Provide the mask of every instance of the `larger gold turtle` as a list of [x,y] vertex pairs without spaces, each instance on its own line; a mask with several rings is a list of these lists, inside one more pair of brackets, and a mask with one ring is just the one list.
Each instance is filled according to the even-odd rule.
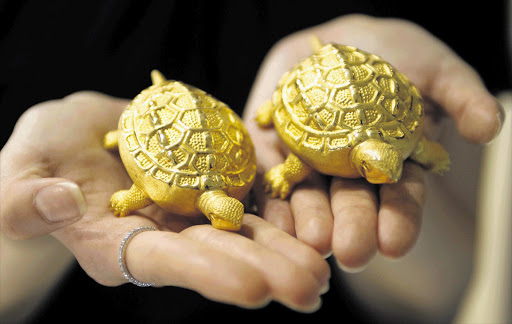
[[323,46],[317,38],[313,42],[314,54],[299,63],[281,78],[271,100],[263,104],[257,112],[256,120],[262,128],[273,125],[291,152],[284,163],[273,168],[265,176],[268,190],[275,196],[286,197],[294,185],[302,180],[314,169],[324,174],[350,178],[363,177],[372,183],[395,183],[401,178],[403,160],[410,158],[431,171],[441,173],[449,168],[449,158],[447,152],[437,143],[429,141],[422,135],[424,110],[421,95],[409,79],[381,58],[354,47],[329,43]]
[[240,201],[249,191],[254,181],[256,169],[256,161],[253,144],[240,118],[225,104],[201,90],[178,81],[168,81],[157,71],[152,71],[153,85],[141,92],[129,105],[120,118],[118,130],[110,132],[105,136],[104,147],[109,148],[119,148],[120,155],[128,173],[134,183],[130,189],[118,191],[112,195],[110,204],[116,215],[124,216],[153,202],[165,209],[181,215],[194,216],[204,213],[210,220],[214,227],[229,230],[238,230],[241,226],[245,207]]

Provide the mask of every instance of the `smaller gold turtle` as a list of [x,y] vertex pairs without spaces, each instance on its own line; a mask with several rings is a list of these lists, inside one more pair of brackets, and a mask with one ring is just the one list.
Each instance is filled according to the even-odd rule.
[[253,144],[240,118],[225,104],[201,90],[178,81],[167,80],[155,69],[151,74],[153,85],[141,92],[127,107],[120,118],[118,130],[107,133],[103,142],[106,148],[118,148],[123,164],[134,183],[130,189],[118,191],[112,195],[110,204],[116,215],[124,216],[135,210],[148,206],[153,202],[165,209],[184,216],[196,216],[202,213],[208,217],[214,227],[227,230],[240,230],[245,206],[240,202],[249,191],[255,179],[256,167],[256,159]]
[[409,79],[381,58],[354,47],[329,43],[324,46],[317,37],[313,40],[314,54],[300,62],[281,78],[271,100],[263,104],[257,112],[256,120],[261,127],[267,127],[273,124],[277,132],[291,152],[284,163],[272,168],[265,176],[268,191],[275,197],[286,198],[294,185],[302,180],[314,169],[324,174],[350,178],[363,177],[372,184],[395,183],[401,178],[403,161],[409,158],[433,172],[441,173],[449,169],[449,156],[440,144],[428,140],[422,135],[424,110],[421,95]]

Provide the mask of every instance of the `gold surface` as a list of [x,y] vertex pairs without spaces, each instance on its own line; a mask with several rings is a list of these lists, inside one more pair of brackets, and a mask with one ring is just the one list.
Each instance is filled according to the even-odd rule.
[[265,174],[266,191],[271,193],[273,199],[278,196],[282,199],[287,197],[294,185],[302,181],[311,173],[312,169],[306,164],[302,163],[300,159],[294,154],[290,153],[284,163],[281,164],[273,168]]
[[[371,183],[393,183],[400,180],[403,160],[411,158],[426,168],[440,173],[447,170],[449,165],[448,153],[438,144],[422,138],[423,120],[423,105],[421,96],[414,85],[391,65],[379,57],[350,46],[331,44],[322,45],[316,37],[313,42],[314,54],[300,62],[281,78],[271,100],[263,104],[257,112],[256,120],[261,127],[267,127],[273,124],[278,134],[297,159],[294,168],[301,163],[309,166],[324,174],[351,178],[364,177]],[[267,188],[275,196],[285,197],[297,181],[288,175],[286,162],[269,171],[266,176]]]
[[242,216],[244,211],[244,207],[241,202],[234,198],[227,196],[225,192],[221,190],[211,190],[205,192],[199,196],[196,202],[198,209],[202,211],[210,220],[213,226],[217,228],[231,230],[240,228],[242,223]]
[[[109,132],[105,137],[104,146],[108,148],[115,147],[117,141],[121,158],[135,185],[128,191],[120,191],[112,196],[111,205],[115,213],[122,216],[147,205],[147,201],[153,202],[165,209],[186,216],[198,216],[203,211],[208,217],[217,220],[211,223],[223,229],[238,230],[241,225],[243,214],[243,205],[234,203],[229,197],[240,200],[248,193],[254,181],[256,169],[256,159],[252,142],[240,118],[225,104],[201,90],[177,81],[168,81],[157,71],[153,71],[151,76],[154,84],[140,93],[129,105],[120,118],[118,131]],[[207,204],[200,203],[202,194],[215,191],[215,195],[208,194]]]

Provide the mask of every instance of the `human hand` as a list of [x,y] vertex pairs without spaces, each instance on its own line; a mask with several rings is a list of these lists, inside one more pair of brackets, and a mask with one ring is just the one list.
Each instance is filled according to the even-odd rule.
[[[355,46],[371,53],[375,53],[393,65],[413,81],[424,97],[426,114],[425,123],[425,133],[427,137],[435,137],[441,115],[446,114],[455,120],[460,134],[472,142],[488,142],[498,133],[500,126],[499,104],[488,92],[476,72],[440,41],[418,26],[406,21],[394,19],[379,19],[358,15],[340,18],[292,35],[282,40],[270,51],[263,64],[254,85],[245,110],[244,119],[254,142],[258,158],[260,175],[284,161],[286,150],[274,129],[261,129],[255,122],[256,111],[262,103],[270,99],[281,75],[302,59],[311,55],[310,39],[314,34],[323,41]],[[403,256],[414,244],[419,234],[424,197],[424,172],[417,164],[405,161],[402,178],[397,184],[373,185],[362,179],[326,178],[315,173],[293,190],[289,200],[270,199],[263,191],[261,185],[255,187],[256,197],[261,216],[326,255],[332,251],[341,267],[349,271],[361,270],[378,251],[383,255],[394,258]]]
[[[83,269],[96,281],[109,287],[126,283],[118,262],[118,251],[124,236],[133,229],[143,226],[157,227],[160,231],[144,232],[136,235],[126,248],[125,263],[133,277],[142,282],[154,282],[158,286],[179,286],[194,290],[208,298],[245,307],[260,307],[273,299],[291,308],[301,311],[313,311],[320,306],[319,295],[326,290],[330,273],[327,263],[311,248],[258,217],[246,213],[240,233],[218,230],[204,223],[205,218],[189,218],[171,214],[153,205],[124,218],[115,217],[109,207],[110,196],[118,190],[130,188],[131,182],[118,155],[103,149],[103,137],[109,131],[116,128],[120,114],[127,105],[127,101],[92,92],[81,92],[59,100],[42,103],[28,110],[20,119],[9,141],[1,152],[2,167],[1,171],[2,231],[13,237],[24,238],[50,232],[73,253]],[[65,208],[64,213],[84,216],[73,224],[65,222],[57,229],[39,217],[40,212],[57,213],[59,208]],[[35,205],[32,198],[39,189],[57,183],[71,183],[60,187],[40,201],[36,194]],[[50,204],[47,208],[37,203]],[[64,189],[75,192],[69,195]]]

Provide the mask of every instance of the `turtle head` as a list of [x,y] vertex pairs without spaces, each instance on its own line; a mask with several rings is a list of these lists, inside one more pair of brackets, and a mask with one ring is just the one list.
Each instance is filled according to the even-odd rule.
[[353,165],[358,171],[362,177],[366,178],[368,182],[376,184],[389,183],[395,183],[400,179],[402,172],[403,159],[402,154],[399,149],[392,145],[381,141],[371,139],[360,143],[354,147],[351,153],[351,160]]

